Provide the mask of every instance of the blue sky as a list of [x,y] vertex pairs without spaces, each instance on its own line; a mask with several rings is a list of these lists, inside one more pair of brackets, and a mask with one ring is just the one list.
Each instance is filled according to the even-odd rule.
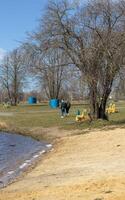
[[[39,23],[38,21],[42,14],[44,13],[46,4],[47,4],[48,0],[0,0],[0,63],[2,59],[6,52],[10,51],[19,46],[20,46],[20,42],[25,40],[27,36],[26,33],[35,30],[36,26],[37,28]],[[31,81],[30,79],[28,79],[29,83],[27,81],[27,87],[24,89],[29,91],[35,88],[36,90],[37,86],[37,85],[33,79],[31,77]],[[77,2],[81,0],[75,0]],[[86,0],[82,0],[83,3]]]
[[4,55],[5,51],[10,51],[19,46],[19,42],[17,41],[23,41],[26,37],[26,32],[29,32],[36,29],[34,28],[38,26],[38,21],[43,11],[44,13],[45,5],[47,4],[47,0],[0,0],[0,60],[3,55]]
[[[36,29],[35,28],[38,26],[38,21],[40,17],[44,11],[47,4],[48,0],[0,0],[0,61],[1,59],[5,53],[12,50],[20,45],[19,41],[24,41],[26,37],[26,32],[29,32]],[[80,2],[84,2],[87,0],[75,0],[73,1]],[[70,0],[71,2],[74,0]]]

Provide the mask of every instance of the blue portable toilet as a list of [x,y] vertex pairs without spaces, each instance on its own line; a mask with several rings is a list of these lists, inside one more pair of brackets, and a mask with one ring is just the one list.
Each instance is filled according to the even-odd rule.
[[49,102],[49,104],[51,108],[55,108],[59,107],[59,99],[51,99]]
[[32,96],[31,95],[28,99],[28,103],[31,104],[36,104],[37,102],[37,98]]

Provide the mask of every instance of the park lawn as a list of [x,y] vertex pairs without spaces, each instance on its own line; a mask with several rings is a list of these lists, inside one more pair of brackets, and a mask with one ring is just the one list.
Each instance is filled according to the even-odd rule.
[[[125,140],[124,129],[118,128],[116,130],[108,130],[113,128],[112,124],[122,126],[125,124],[125,104],[121,102],[116,104],[119,111],[119,113],[111,114],[109,117],[109,121],[98,120],[91,123],[87,122],[81,123],[75,123],[75,116],[78,109],[82,112],[83,108],[87,108],[87,105],[72,105],[70,116],[66,117],[63,119],[60,118],[60,109],[52,109],[48,106],[38,105],[31,106],[27,105],[21,105],[5,109],[0,105],[0,121],[6,122],[8,126],[7,130],[31,136],[39,140],[45,139],[51,142],[55,142],[54,147],[49,154],[45,154],[39,162],[39,164],[32,168],[16,182],[0,191],[0,200],[14,200],[47,199],[51,200],[56,199],[60,200],[65,199],[87,199],[100,200],[105,198],[114,200],[118,199],[121,200],[125,199],[124,184],[124,168]],[[48,132],[55,130],[57,134],[55,138],[48,138]],[[82,132],[75,132],[75,135],[69,137],[68,133],[73,131],[78,130]],[[82,135],[86,132],[86,128],[92,129],[88,134]],[[108,127],[107,131],[101,130],[104,126]],[[60,140],[54,140],[60,135],[62,135]],[[94,128],[102,128],[98,130],[93,131]],[[64,132],[67,132],[66,137],[63,137]],[[55,127],[60,127],[61,129],[55,129]],[[46,132],[42,129],[47,129],[47,132]],[[69,129],[68,131],[63,130],[65,129]],[[42,133],[43,130],[44,136]]]
[[78,110],[81,112],[85,109],[88,108],[88,104],[78,104],[72,105],[70,112],[70,116],[64,117],[66,118],[61,119],[60,114],[60,110],[59,108],[55,109],[52,109],[46,104],[29,105],[27,104],[23,105],[23,104],[16,106],[12,106],[9,108],[3,108],[2,104],[1,106],[0,104],[0,121],[4,122],[8,125],[7,126],[6,130],[9,131],[17,132],[23,134],[29,135],[30,134],[38,139],[42,139],[44,135],[37,135],[37,138],[35,132],[32,131],[32,135],[30,130],[36,130],[37,127],[40,131],[40,129],[45,128],[58,127],[62,129],[71,130],[79,129],[83,131],[87,129],[100,128],[107,126],[115,125],[124,126],[125,124],[125,102],[117,102],[116,105],[119,111],[118,113],[113,114],[109,115],[109,121],[101,120],[94,121],[90,122],[83,122],[81,123],[75,122],[75,117]]
[[[84,105],[73,105],[70,111],[70,116],[66,117],[63,119],[61,119],[61,113],[59,108],[55,109],[51,109],[48,105],[37,104],[39,105],[24,105],[12,106],[9,108],[3,108],[2,104],[0,107],[0,113],[4,113],[3,112],[7,115],[0,114],[0,120],[2,120],[6,122],[11,125],[14,125],[20,127],[40,127],[38,126],[47,127],[45,128],[50,127],[57,126],[66,128],[67,127],[75,123],[75,116],[77,112],[78,109],[82,111],[82,110],[88,106]],[[11,114],[13,115],[8,115]]]

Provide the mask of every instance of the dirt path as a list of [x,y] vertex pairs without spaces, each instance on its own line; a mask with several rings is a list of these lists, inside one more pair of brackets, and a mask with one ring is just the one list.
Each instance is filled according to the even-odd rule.
[[116,128],[118,129],[106,131],[99,131],[91,133],[84,135],[72,136],[68,136],[60,139],[54,150],[44,157],[42,161],[32,171],[28,173],[21,179],[17,182],[12,184],[6,188],[0,191],[0,200],[67,200],[125,200],[125,129]]

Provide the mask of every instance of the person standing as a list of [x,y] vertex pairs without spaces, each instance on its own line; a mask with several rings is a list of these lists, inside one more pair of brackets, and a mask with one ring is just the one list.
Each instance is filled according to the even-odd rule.
[[65,118],[64,117],[66,113],[66,108],[67,106],[65,101],[63,99],[61,102],[61,118]]
[[71,104],[69,100],[66,102],[66,114],[69,115],[69,111],[71,106]]

